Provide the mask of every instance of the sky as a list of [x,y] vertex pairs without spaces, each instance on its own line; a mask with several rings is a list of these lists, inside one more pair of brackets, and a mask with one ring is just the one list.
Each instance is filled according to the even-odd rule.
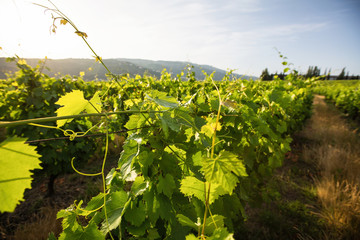
[[[331,74],[338,75],[345,66],[350,75],[360,75],[360,0],[354,0],[102,0],[52,0],[54,4],[74,22],[80,31],[86,32],[88,41],[97,54],[103,58],[134,58],[154,60],[182,61],[210,65],[224,70],[231,69],[238,73],[257,76],[266,68],[271,72],[281,72],[283,68],[278,52],[287,57],[293,68],[301,72],[306,72],[309,66],[319,66],[322,72],[331,69]],[[16,55],[23,58],[48,58],[52,59],[73,58],[92,58],[93,54],[69,24],[63,25],[56,21],[56,35],[49,30],[52,23],[51,12],[32,3],[51,6],[48,0],[0,0],[0,57],[10,57]]]

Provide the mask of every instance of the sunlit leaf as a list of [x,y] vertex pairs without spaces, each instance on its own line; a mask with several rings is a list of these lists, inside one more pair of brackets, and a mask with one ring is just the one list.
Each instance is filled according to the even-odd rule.
[[209,119],[208,123],[207,124],[202,126],[201,131],[201,133],[204,133],[207,137],[211,138],[213,135],[215,131],[215,125],[216,127],[216,131],[220,131],[221,129],[221,124],[218,122],[216,125],[216,120],[214,119]]
[[102,105],[100,95],[99,97],[100,92],[96,92],[93,97],[89,100],[89,104],[86,105],[85,109],[87,113],[101,113],[102,109]]
[[102,62],[102,58],[98,56],[95,57],[96,62]]
[[[199,180],[194,177],[190,176],[186,176],[181,182],[181,185],[180,190],[184,195],[189,196],[194,196],[200,200],[204,203],[205,203],[205,182]],[[227,192],[223,189],[221,185],[214,183],[212,183],[210,189],[210,196],[209,203],[211,204],[221,195],[225,195]],[[208,190],[209,184],[207,182],[206,186],[207,192]]]
[[75,230],[76,231],[71,231],[70,229],[64,230],[60,236],[59,235],[59,240],[86,240],[90,239],[97,240],[103,240],[106,238],[105,237],[98,229],[96,225],[97,224],[91,223],[89,225],[83,228],[84,227],[80,227]]
[[19,59],[18,62],[18,64],[23,65],[27,64],[26,60],[24,59]]
[[31,170],[41,168],[39,159],[40,155],[37,154],[35,150],[36,147],[25,144],[26,139],[14,137],[6,140],[0,144],[0,184],[0,212],[13,212],[16,206],[23,198],[24,190],[31,187],[32,178],[31,177],[32,173]]
[[69,22],[65,19],[61,19],[60,22],[61,25],[65,25]]
[[[58,117],[61,116],[76,115],[85,110],[89,113],[94,113],[101,112],[101,103],[98,91],[89,102],[84,97],[84,93],[79,90],[75,90],[69,93],[68,93],[60,98],[55,104],[63,106],[59,108],[56,112]],[[74,119],[60,119],[62,120],[57,120],[57,126],[60,127],[67,123],[72,121]]]
[[205,176],[206,180],[209,182],[218,184],[222,186],[225,192],[231,194],[239,180],[238,181],[238,177],[243,176],[247,176],[246,170],[242,160],[241,160],[234,154],[230,152],[224,150],[215,158],[204,158],[203,163],[203,169]]

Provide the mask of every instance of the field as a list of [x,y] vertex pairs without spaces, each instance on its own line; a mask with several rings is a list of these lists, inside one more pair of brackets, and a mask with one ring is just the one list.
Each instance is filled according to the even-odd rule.
[[[16,60],[19,71],[0,82],[2,142],[0,150],[3,157],[1,212],[14,212],[1,214],[1,231],[4,238],[25,239],[57,239],[253,239],[353,239],[358,236],[359,216],[359,152],[355,147],[359,139],[356,129],[359,112],[346,106],[356,101],[358,82],[344,84],[338,89],[349,89],[336,95],[340,97],[347,119],[356,119],[351,126],[315,92],[322,94],[334,84],[327,82],[315,83],[297,76],[295,72],[287,76],[286,80],[263,82],[233,79],[230,73],[221,81],[214,81],[212,75],[205,74],[203,82],[198,80],[190,68],[179,76],[172,76],[164,70],[159,79],[145,75],[135,77],[110,75],[110,82],[84,82],[81,77],[66,76],[51,78],[41,72],[41,67],[33,68],[21,60]],[[25,195],[25,201],[19,204],[25,190]],[[23,164],[16,159],[27,159]],[[343,97],[350,92],[352,97]]]

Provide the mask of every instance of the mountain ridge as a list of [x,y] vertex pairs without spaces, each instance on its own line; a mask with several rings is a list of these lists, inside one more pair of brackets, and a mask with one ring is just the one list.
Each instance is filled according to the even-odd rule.
[[[209,65],[202,65],[189,62],[181,61],[150,60],[144,59],[115,58],[111,58],[107,59],[103,59],[104,62],[110,70],[115,74],[130,74],[130,76],[141,75],[147,74],[159,78],[164,68],[175,77],[178,74],[182,71],[186,72],[187,65],[193,66],[192,71],[194,71],[197,79],[202,80],[204,77],[203,70],[208,74],[210,74],[215,71],[214,76],[214,80],[221,80],[226,73],[226,71]],[[65,59],[46,59],[43,69],[44,73],[52,77],[60,73],[60,75],[79,75],[80,71],[86,73],[83,77],[85,81],[97,80],[105,80],[107,71],[104,67],[93,59],[81,58],[67,58]],[[18,70],[14,62],[6,62],[6,58],[0,58],[0,79],[6,78],[6,73],[10,71],[14,72]],[[37,65],[41,59],[37,58],[25,58],[26,62],[33,67]],[[257,79],[257,77],[237,74],[236,72],[232,74],[235,78],[250,79]]]

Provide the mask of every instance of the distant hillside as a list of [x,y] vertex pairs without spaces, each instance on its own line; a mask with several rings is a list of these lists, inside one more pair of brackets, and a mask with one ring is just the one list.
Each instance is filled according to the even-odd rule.
[[[175,75],[179,74],[179,73],[185,69],[188,64],[194,67],[193,70],[197,78],[202,79],[204,78],[202,71],[205,71],[208,75],[215,71],[214,78],[216,80],[221,80],[227,72],[224,70],[207,65],[203,65],[195,64],[190,62],[170,61],[158,61],[138,59],[134,59],[118,58],[119,61],[129,62],[142,67],[148,69],[158,72],[161,72],[166,67],[167,71]],[[257,77],[237,74],[232,74],[237,78],[248,79],[252,78],[257,80]]]
[[[200,65],[187,62],[165,61],[157,61],[137,59],[130,59],[118,58],[116,59],[104,59],[103,61],[114,74],[122,74],[129,73],[131,76],[147,74],[153,76],[160,77],[161,73],[164,68],[175,76],[185,69],[188,64],[194,66],[193,70],[197,78],[201,80],[204,78],[202,70],[209,74],[215,71],[214,79],[219,80],[223,78],[226,72],[226,71],[206,65]],[[94,59],[63,59],[57,60],[47,59],[43,71],[46,75],[53,76],[58,73],[62,75],[79,75],[80,72],[85,72],[84,79],[89,81],[97,79],[106,79],[105,75],[107,72],[101,64],[96,63]],[[6,58],[0,58],[0,79],[6,78],[5,72],[6,73],[10,71],[14,72],[18,70],[14,62],[6,62]],[[36,66],[40,59],[25,59],[29,65]],[[249,79],[249,76],[242,76],[238,74],[233,74],[237,78]],[[251,78],[256,79],[256,76]]]

